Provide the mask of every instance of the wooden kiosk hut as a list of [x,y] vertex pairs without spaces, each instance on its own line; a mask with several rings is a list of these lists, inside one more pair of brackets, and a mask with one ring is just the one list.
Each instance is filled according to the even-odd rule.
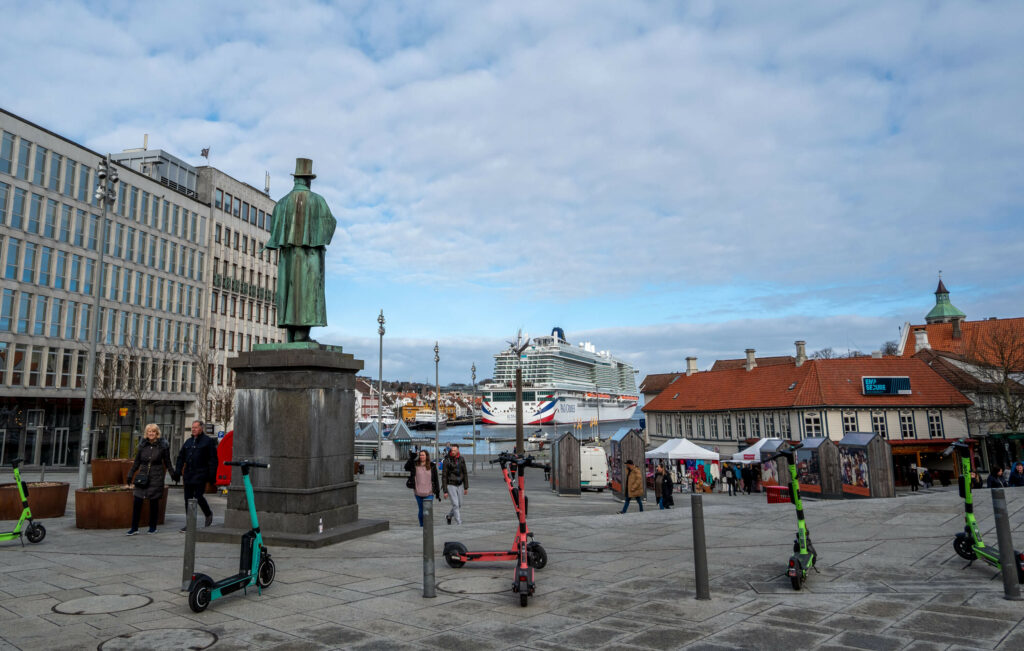
[[895,497],[893,470],[892,450],[889,443],[876,434],[869,432],[848,432],[838,444],[841,485],[843,495],[847,497]]
[[760,449],[761,471],[761,487],[772,486],[788,486],[790,479],[789,463],[784,456],[772,460],[768,460],[779,451],[785,451],[790,447],[787,441],[780,439],[767,439]]
[[801,493],[826,499],[840,499],[843,495],[840,477],[839,450],[835,443],[827,437],[814,437],[804,439],[802,447],[796,451],[796,460],[798,472],[798,480]]
[[552,491],[561,496],[579,496],[581,492],[580,451],[580,441],[569,430],[551,442],[551,468],[550,479]]
[[[644,472],[645,446],[643,438],[639,429],[622,428],[612,436],[609,442],[609,471],[612,491],[616,498],[626,499],[624,480],[626,473],[626,461],[632,460],[639,471]],[[644,493],[641,498],[646,500],[646,481],[643,481]]]

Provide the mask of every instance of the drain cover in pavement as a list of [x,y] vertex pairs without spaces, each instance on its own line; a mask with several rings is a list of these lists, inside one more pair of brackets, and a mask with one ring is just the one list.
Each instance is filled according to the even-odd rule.
[[216,643],[218,639],[215,634],[201,629],[153,629],[119,636],[108,640],[99,645],[98,650],[103,651],[116,651],[137,649],[177,651],[186,650],[198,651],[209,647]]
[[511,590],[511,573],[488,577],[477,575],[448,579],[437,584],[437,588],[447,593],[462,594],[497,594]]
[[107,614],[139,608],[147,605],[152,602],[152,598],[142,595],[96,595],[94,596],[78,598],[54,605],[51,610],[58,613],[74,615],[84,615]]

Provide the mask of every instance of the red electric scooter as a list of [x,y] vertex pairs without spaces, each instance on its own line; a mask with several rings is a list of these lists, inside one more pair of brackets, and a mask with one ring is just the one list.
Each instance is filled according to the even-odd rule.
[[[443,553],[446,563],[453,568],[461,568],[466,562],[481,561],[517,561],[512,591],[519,594],[521,606],[525,607],[528,602],[528,597],[535,592],[534,569],[542,569],[547,564],[547,553],[538,542],[526,542],[534,537],[526,523],[528,501],[525,494],[525,467],[536,467],[550,471],[550,465],[535,463],[532,457],[503,453],[490,463],[500,463],[507,488],[518,519],[518,526],[511,550],[505,551],[468,552],[464,544],[457,542],[445,542]],[[515,484],[518,474],[518,487]]]

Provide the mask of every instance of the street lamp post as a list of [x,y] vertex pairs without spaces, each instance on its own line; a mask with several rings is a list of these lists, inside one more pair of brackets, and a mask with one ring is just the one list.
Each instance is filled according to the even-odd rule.
[[435,433],[434,458],[437,459],[439,454],[439,378],[438,374],[439,356],[439,347],[436,341],[433,350],[434,350],[435,372]]
[[89,453],[95,454],[95,450],[90,450],[86,443],[89,442],[97,349],[100,336],[99,314],[103,280],[104,251],[106,240],[106,226],[108,210],[115,202],[118,179],[117,171],[108,153],[107,158],[101,159],[97,167],[98,183],[94,195],[101,205],[102,211],[98,249],[98,260],[92,284],[94,290],[92,323],[93,325],[87,359],[85,399],[83,409],[83,420],[80,444],[79,487],[84,490],[87,486],[87,466]]
[[382,308],[377,320],[379,324],[378,332],[380,337],[379,358],[378,408],[377,425],[377,448],[376,479],[380,480],[382,476],[381,468],[382,464],[382,412],[383,404],[382,381],[382,347],[383,337],[385,333],[385,319]]
[[472,472],[475,476],[476,465],[477,449],[476,443],[475,408],[476,376],[476,372],[475,363],[473,363],[471,367],[471,374],[473,389],[471,400],[472,433],[473,451]]

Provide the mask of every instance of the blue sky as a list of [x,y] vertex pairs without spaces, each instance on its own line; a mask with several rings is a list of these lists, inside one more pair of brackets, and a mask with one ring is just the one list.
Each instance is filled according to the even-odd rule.
[[314,336],[357,354],[377,373],[376,315],[383,308],[387,321],[385,378],[433,381],[433,341],[441,341],[440,381],[468,381],[470,363],[489,378],[493,355],[519,327],[536,335],[561,325],[572,341],[589,340],[634,363],[643,373],[679,370],[693,354],[701,368],[754,347],[760,355],[790,354],[797,338],[810,348],[873,350],[930,310],[939,269],[957,306],[971,318],[1021,316],[1024,188],[1024,52],[1022,3],[762,2],[727,3],[557,2],[183,2],[170,5],[128,2],[5,2],[0,106],[102,152],[149,143],[200,165],[199,149],[210,146],[212,164],[260,188],[268,170],[275,199],[287,191],[296,156],[312,157],[320,191],[340,221],[329,255],[328,328]]

